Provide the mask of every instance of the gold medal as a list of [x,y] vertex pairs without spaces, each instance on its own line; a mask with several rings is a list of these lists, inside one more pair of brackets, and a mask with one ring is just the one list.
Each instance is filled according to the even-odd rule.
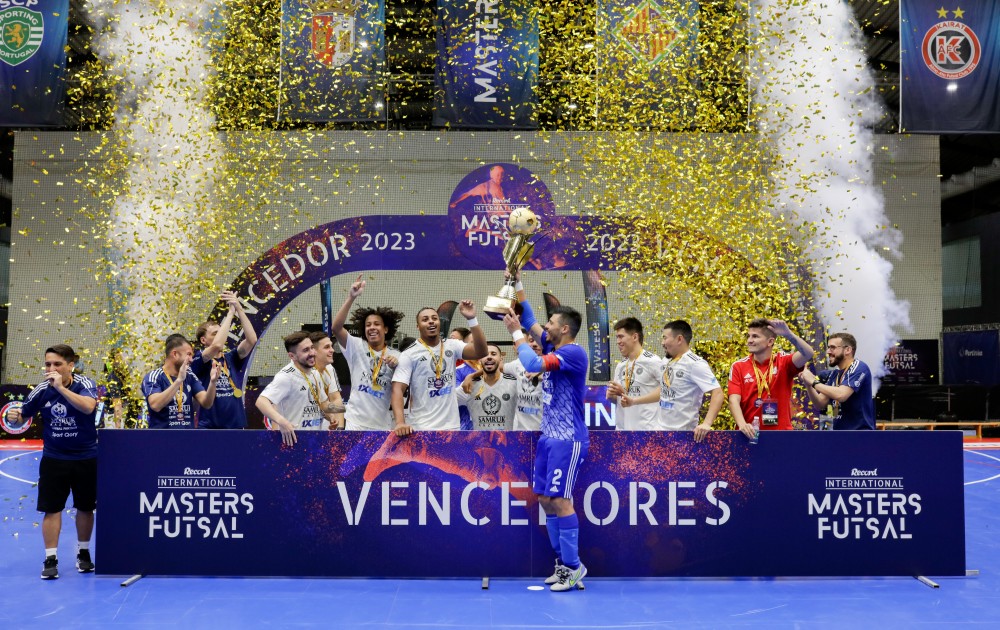
[[225,375],[230,382],[234,397],[239,398],[243,396],[243,391],[237,386],[235,382],[232,378],[227,364],[224,358],[221,361],[221,370]]

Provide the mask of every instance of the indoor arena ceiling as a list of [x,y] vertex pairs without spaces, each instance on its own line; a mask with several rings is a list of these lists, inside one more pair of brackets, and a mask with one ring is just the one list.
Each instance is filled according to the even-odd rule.
[[[421,23],[426,27],[406,32],[389,24],[387,35],[387,55],[391,72],[407,73],[420,76],[426,93],[408,95],[406,109],[395,114],[409,126],[430,125],[431,95],[433,80],[433,59],[435,46],[433,32],[425,26],[433,23],[435,0],[386,0],[389,23]],[[881,0],[848,0],[862,29],[866,42],[866,56],[873,71],[885,106],[877,131],[883,133],[898,133],[900,95],[899,34],[899,14],[897,2]],[[988,205],[987,211],[1000,211],[1000,183],[992,183],[994,168],[1000,176],[1000,134],[941,135],[941,172],[943,181],[957,174],[967,174],[971,184],[955,187],[950,196],[946,196],[946,205],[956,208],[967,201],[966,195],[977,190],[975,205]],[[71,0],[71,22],[69,44],[73,64],[81,64],[94,57],[90,48],[91,30],[82,22],[86,0]],[[69,126],[79,125],[79,120],[69,120]],[[995,158],[998,165],[990,167]],[[990,186],[998,188],[990,193]],[[982,208],[974,214],[984,213]]]

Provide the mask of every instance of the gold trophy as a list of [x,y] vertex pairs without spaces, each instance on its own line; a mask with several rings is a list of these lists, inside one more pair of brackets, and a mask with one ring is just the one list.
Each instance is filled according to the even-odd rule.
[[519,207],[512,211],[508,217],[507,226],[508,238],[503,251],[503,256],[509,276],[501,290],[495,295],[488,297],[483,310],[492,319],[501,320],[517,302],[515,286],[515,277],[527,261],[531,258],[534,248],[534,242],[530,242],[529,238],[537,232],[540,226],[538,217],[527,207]]

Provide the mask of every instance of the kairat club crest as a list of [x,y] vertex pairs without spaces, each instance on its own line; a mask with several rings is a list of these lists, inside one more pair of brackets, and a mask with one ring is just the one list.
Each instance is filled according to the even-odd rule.
[[966,23],[951,20],[940,22],[931,26],[925,34],[921,46],[923,60],[927,68],[940,78],[952,80],[960,79],[972,73],[980,62],[982,46],[976,34]]
[[43,13],[22,7],[10,7],[0,11],[0,60],[11,66],[16,66],[30,59],[38,50],[42,43],[44,35],[44,22]]
[[354,53],[356,41],[355,33],[356,27],[356,18],[359,8],[359,0],[319,0],[312,4],[311,35],[311,50],[314,57],[320,64],[331,69],[344,65],[350,61]]

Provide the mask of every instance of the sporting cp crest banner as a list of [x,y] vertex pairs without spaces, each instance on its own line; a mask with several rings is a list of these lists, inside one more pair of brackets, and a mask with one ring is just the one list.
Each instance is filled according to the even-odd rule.
[[535,117],[539,38],[536,3],[528,0],[438,0],[437,23],[437,56],[434,125],[467,128],[533,128],[537,126]]
[[385,0],[282,0],[281,99],[278,110],[279,120],[315,122],[370,120],[383,118],[385,103],[380,77],[385,61],[384,28]]
[[692,124],[697,96],[699,60],[696,47],[699,28],[697,17],[699,5],[695,0],[599,0],[597,16],[598,46],[598,71],[597,98],[600,117],[607,122],[624,122],[642,127],[671,128],[687,128]]
[[1000,8],[1000,4],[991,0],[945,3],[935,0],[900,0],[901,102],[900,123],[901,131],[940,133],[979,132],[1000,132]]
[[64,80],[66,61],[65,50],[67,39],[69,0],[0,0],[0,126],[41,126],[62,124],[65,89]]

